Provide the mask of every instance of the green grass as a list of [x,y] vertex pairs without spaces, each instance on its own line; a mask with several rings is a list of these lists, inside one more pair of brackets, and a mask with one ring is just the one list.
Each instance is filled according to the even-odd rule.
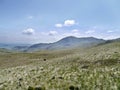
[[114,43],[110,44],[102,45],[85,49],[78,49],[80,48],[70,50],[50,51],[44,51],[28,53],[10,53],[0,54],[0,90],[120,90],[120,43]]

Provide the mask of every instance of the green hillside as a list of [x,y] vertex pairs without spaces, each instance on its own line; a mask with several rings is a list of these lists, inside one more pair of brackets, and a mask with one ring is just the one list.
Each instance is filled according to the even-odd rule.
[[10,53],[0,54],[0,90],[119,90],[120,88],[120,42],[111,42],[113,43],[108,43],[84,49],[77,48],[69,50],[60,50],[54,51],[56,50],[50,51],[41,51],[29,53],[13,53],[15,52]]

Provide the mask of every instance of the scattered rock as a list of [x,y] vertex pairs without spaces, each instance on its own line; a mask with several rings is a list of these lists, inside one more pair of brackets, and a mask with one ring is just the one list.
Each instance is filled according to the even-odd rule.
[[45,61],[46,61],[46,59],[42,59]]

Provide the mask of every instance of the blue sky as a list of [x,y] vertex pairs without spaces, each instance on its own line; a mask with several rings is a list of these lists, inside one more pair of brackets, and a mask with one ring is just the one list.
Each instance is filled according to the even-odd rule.
[[107,39],[111,39],[120,37],[120,0],[0,0],[0,43],[36,43],[53,42],[67,36],[86,37],[91,37],[91,36],[99,38]]

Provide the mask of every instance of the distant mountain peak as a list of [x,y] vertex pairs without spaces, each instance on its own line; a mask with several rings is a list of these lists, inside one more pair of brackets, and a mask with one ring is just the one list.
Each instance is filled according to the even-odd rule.
[[71,40],[78,39],[78,38],[73,36],[70,36],[63,38],[60,40],[56,42],[65,41],[68,40],[66,41]]
[[86,37],[80,38],[72,36],[68,36],[68,37],[63,38],[60,40],[56,42],[52,43],[43,43],[35,44],[29,47],[28,50],[29,51],[45,50],[49,50],[64,49],[78,47],[82,47],[80,48],[84,47],[88,47],[94,45],[96,45],[100,43],[104,42],[104,40],[95,38],[93,37]]
[[67,38],[78,38],[74,36],[67,36],[69,37],[64,37]]
[[[77,37],[73,36],[67,36],[69,37],[65,37],[61,39],[61,40],[70,39],[77,39]],[[60,40],[59,40],[59,41],[60,41]]]

